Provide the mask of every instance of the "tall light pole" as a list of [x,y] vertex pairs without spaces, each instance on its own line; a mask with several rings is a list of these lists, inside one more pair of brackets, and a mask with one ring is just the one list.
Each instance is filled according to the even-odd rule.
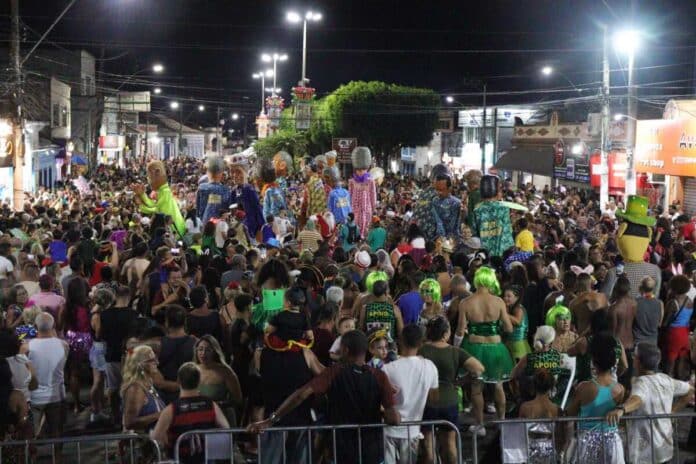
[[608,152],[610,147],[609,132],[610,98],[609,100],[610,78],[609,46],[607,26],[603,24],[603,77],[601,93],[602,99],[601,141],[600,162],[600,209],[603,213],[607,208],[609,196]]
[[274,74],[272,69],[266,69],[268,70],[256,72],[251,76],[255,79],[261,79],[261,114],[265,114],[265,107],[264,103],[265,91],[265,77],[273,77]]
[[637,102],[636,87],[634,83],[634,65],[635,51],[639,44],[640,34],[635,30],[629,29],[617,33],[614,37],[614,46],[617,52],[627,55],[627,83],[628,89],[627,100],[627,126],[626,169],[625,196],[636,194],[636,178],[634,158],[636,135]]
[[179,132],[178,137],[177,156],[181,156],[182,141],[183,123],[182,105],[181,105],[176,101],[172,101],[170,104],[170,108],[173,110],[179,110]]
[[307,11],[303,17],[298,13],[293,11],[287,12],[286,19],[292,23],[296,23],[303,22],[303,38],[302,61],[302,73],[301,84],[304,88],[307,82],[306,73],[307,38],[307,25],[308,21],[318,22],[322,19],[322,15],[323,14],[311,11]]
[[273,87],[272,96],[275,96],[276,92],[275,89],[277,86],[277,62],[280,61],[282,62],[288,59],[288,54],[280,54],[276,53],[270,54],[264,54],[260,55],[263,62],[273,62]]

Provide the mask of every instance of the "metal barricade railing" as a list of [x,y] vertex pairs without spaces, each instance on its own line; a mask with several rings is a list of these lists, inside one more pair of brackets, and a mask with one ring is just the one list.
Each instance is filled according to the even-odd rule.
[[[581,445],[582,433],[593,429],[591,428],[581,431],[579,427],[573,427],[573,423],[595,423],[595,430],[605,430],[597,427],[608,425],[605,417],[559,417],[548,419],[510,419],[489,421],[475,429],[472,434],[472,455],[474,464],[479,463],[478,448],[478,435],[476,431],[485,426],[496,426],[500,428],[500,440],[501,462],[505,464],[522,463],[528,462],[530,458],[530,427],[545,424],[549,425],[544,432],[550,433],[549,443],[556,451],[555,459],[559,462],[571,462],[572,456],[563,456],[563,452],[576,452]],[[622,416],[616,432],[621,439],[620,447],[625,451],[650,448],[650,462],[664,462],[665,456],[657,456],[655,436],[658,432],[656,422],[660,421],[663,428],[667,426],[671,427],[672,449],[672,458],[669,462],[677,464],[682,463],[679,442],[679,420],[696,420],[696,413],[692,412],[685,413],[650,415],[630,415]],[[641,433],[638,444],[631,442],[631,434],[627,431],[632,427],[638,427],[642,425],[649,430],[649,442]],[[611,464],[612,460],[607,460],[606,451],[606,443],[602,443],[600,451],[605,453],[603,459],[592,461]],[[574,450],[567,450],[567,446],[572,440],[576,440]],[[646,420],[648,424],[632,424]],[[563,439],[557,440],[560,433]],[[667,438],[660,435],[660,440]],[[626,455],[625,462],[630,460]],[[660,443],[664,446],[670,443]]]
[[[454,433],[455,463],[462,464],[463,458],[461,435],[456,425],[447,421],[422,421],[418,422],[404,422],[397,426],[378,424],[321,425],[298,427],[272,427],[257,435],[251,434],[244,429],[213,429],[189,431],[179,436],[173,448],[173,463],[179,463],[193,452],[205,463],[219,460],[238,464],[239,449],[238,444],[243,441],[242,434],[248,439],[254,440],[258,451],[257,460],[259,464],[271,463],[276,464],[296,463],[300,464],[316,462],[317,453],[334,456],[334,464],[369,464],[382,461],[373,458],[375,452],[380,456],[388,452],[392,456],[399,456],[399,460],[384,458],[384,462],[397,462],[403,464],[416,464],[418,457],[418,446],[413,447],[424,436],[419,432],[425,428],[425,435],[431,437],[432,462],[438,462],[437,455],[438,445],[443,444],[436,439],[438,434],[445,431]],[[411,427],[418,427],[419,431],[416,435]],[[373,448],[378,444],[381,437],[381,447]],[[405,435],[405,438],[394,437],[394,435]],[[182,453],[182,446],[186,446],[186,451]]]
[[159,445],[147,436],[132,433],[118,434],[89,435],[50,439],[6,441],[0,441],[0,463],[13,462],[28,464],[36,462],[46,462],[45,459],[35,459],[36,455],[40,455],[46,452],[46,448],[50,448],[50,463],[65,462],[76,464],[103,462],[105,464],[136,464],[142,461],[143,454],[148,453],[147,462],[154,462],[158,463],[162,461],[162,455]]

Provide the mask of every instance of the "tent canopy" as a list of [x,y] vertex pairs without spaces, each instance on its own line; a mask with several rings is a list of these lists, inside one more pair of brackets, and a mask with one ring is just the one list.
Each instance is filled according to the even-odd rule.
[[494,167],[499,170],[516,171],[546,176],[553,177],[554,171],[553,148],[547,145],[540,146],[520,145],[510,149],[496,162]]

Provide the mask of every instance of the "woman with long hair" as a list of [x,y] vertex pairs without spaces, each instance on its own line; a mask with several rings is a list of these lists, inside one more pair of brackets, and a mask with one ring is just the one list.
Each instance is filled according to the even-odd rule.
[[[505,396],[502,383],[508,379],[513,364],[509,351],[502,342],[502,332],[510,333],[513,329],[505,303],[500,297],[500,287],[494,270],[483,265],[474,275],[475,293],[460,304],[459,321],[455,338],[455,346],[460,346],[484,365],[485,371],[479,380],[472,385],[472,401],[474,417],[477,425],[472,425],[469,430],[485,436],[485,428],[479,427],[483,422],[483,383],[495,383],[494,399],[498,418],[503,419],[505,415]],[[468,333],[467,339],[463,336]]]
[[186,229],[188,234],[191,235],[201,232],[202,221],[197,215],[197,211],[195,207],[191,207],[188,211],[185,218]]
[[28,293],[24,286],[20,284],[17,284],[11,287],[7,295],[7,307],[5,313],[5,328],[13,329],[22,323],[22,314],[25,306],[29,299]]
[[79,376],[80,366],[87,361],[93,343],[92,328],[90,324],[90,312],[88,308],[88,285],[82,278],[75,278],[70,281],[67,287],[65,309],[62,313],[63,317],[60,326],[64,328],[65,336],[69,346],[68,367],[69,389],[73,397],[75,414],[79,413],[81,408],[79,398],[80,387]]
[[515,363],[532,351],[527,341],[528,321],[527,313],[521,302],[523,295],[523,288],[517,285],[508,285],[503,292],[503,299],[507,308],[510,320],[513,326],[513,331],[505,336],[506,344]]
[[92,346],[89,353],[89,359],[93,375],[93,380],[90,392],[90,399],[92,411],[90,418],[91,422],[103,418],[101,411],[103,408],[104,392],[104,382],[107,365],[105,357],[106,353],[106,342],[102,340],[102,330],[100,313],[113,307],[116,301],[116,298],[112,290],[108,288],[98,288],[94,294],[93,301],[93,306],[90,316],[90,323],[94,336]]
[[433,273],[435,273],[435,277],[441,287],[442,301],[449,301],[451,297],[451,282],[452,276],[450,275],[445,257],[441,255],[437,255],[433,258],[432,269]]
[[[567,354],[571,356],[577,357],[576,372],[576,380],[580,382],[592,379],[594,375],[590,350],[589,348],[593,340],[596,336],[609,333],[611,335],[608,314],[606,309],[598,309],[592,313],[589,332],[578,338],[576,342],[569,348]],[[627,369],[628,363],[624,349],[619,340],[615,338],[614,349],[614,354],[616,358],[614,376],[621,375]]]
[[123,382],[121,388],[121,393],[123,408],[122,426],[124,431],[131,430],[141,433],[147,432],[154,427],[164,406],[154,386],[153,376],[158,374],[157,368],[158,358],[149,346],[141,345],[130,351],[126,359],[123,370]]
[[201,374],[199,389],[200,395],[208,398],[216,402],[224,412],[230,424],[237,424],[235,411],[242,403],[243,399],[239,380],[226,361],[220,345],[214,336],[204,335],[194,344],[194,361],[199,367]]
[[[0,359],[0,402],[3,406],[0,412],[0,441],[19,440],[30,439],[31,435],[26,435],[28,429],[27,424],[29,413],[29,407],[25,397],[20,390],[14,388],[12,378],[12,372],[8,363],[5,359]],[[17,446],[15,447],[3,447],[3,463],[25,462],[25,446]]]

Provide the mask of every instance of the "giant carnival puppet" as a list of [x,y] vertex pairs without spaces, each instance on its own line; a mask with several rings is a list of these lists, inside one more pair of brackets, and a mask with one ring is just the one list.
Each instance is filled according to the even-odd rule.
[[286,178],[293,172],[293,160],[290,154],[284,151],[278,151],[273,158],[273,165],[275,172],[275,181],[285,197],[287,196],[288,183]]
[[225,168],[225,162],[223,158],[219,156],[210,156],[207,160],[207,181],[200,184],[196,195],[196,202],[197,214],[204,225],[212,219],[221,217],[223,213],[227,212],[231,203],[232,195],[231,189],[221,183]]
[[171,217],[173,227],[180,237],[184,236],[186,232],[185,222],[183,218],[168,182],[166,169],[163,161],[153,161],[147,165],[147,174],[149,185],[156,194],[156,200],[153,200],[146,195],[144,186],[141,184],[133,185],[132,189],[140,200],[140,212],[150,215],[160,213]]
[[490,256],[501,257],[505,251],[514,245],[514,241],[509,209],[497,200],[500,187],[500,180],[498,176],[490,175],[484,175],[481,180],[480,187],[481,201],[475,208],[473,212],[474,235],[479,237],[482,245],[488,251]]
[[237,204],[245,213],[243,222],[247,227],[250,236],[255,237],[265,222],[263,217],[261,205],[255,188],[251,184],[247,183],[247,178],[248,172],[251,166],[251,158],[243,153],[233,155],[229,158],[230,172],[233,184],[232,193],[231,204]]
[[654,294],[659,295],[661,283],[661,272],[659,267],[644,260],[647,248],[651,241],[653,232],[652,228],[656,222],[656,218],[648,216],[648,199],[641,196],[629,195],[625,211],[617,211],[616,215],[621,221],[617,233],[617,243],[623,263],[609,270],[601,291],[608,297],[612,295],[614,285],[619,275],[623,273],[631,283],[631,295],[634,299],[640,296],[639,287],[642,280],[646,275],[655,279],[656,285]]
[[376,183],[368,171],[372,163],[371,150],[367,147],[356,147],[352,152],[351,157],[354,173],[352,177],[349,181],[349,190],[351,201],[351,207],[355,217],[355,221],[360,231],[361,237],[366,237],[371,223],[374,211],[377,205]]
[[349,192],[343,187],[338,174],[338,169],[334,167],[326,167],[323,172],[324,184],[329,186],[330,190],[327,201],[328,210],[332,213],[337,224],[343,224],[347,222],[348,215],[351,211],[351,201]]
[[317,166],[310,157],[304,159],[303,173],[305,177],[305,184],[301,212],[302,225],[304,225],[309,217],[315,215],[321,215],[326,209],[327,202],[326,193],[322,179],[317,171]]
[[438,164],[431,170],[431,185],[423,190],[419,196],[414,212],[414,220],[419,226],[426,239],[433,242],[439,237],[444,238],[448,237],[458,239],[460,235],[460,223],[461,201],[451,194],[451,190],[453,182],[451,173],[446,165]]
[[276,180],[276,171],[271,160],[267,159],[259,159],[256,165],[256,172],[257,176],[260,180],[261,184],[260,196],[263,209],[263,217],[267,218],[271,215],[278,218],[281,209],[287,210],[285,195]]

